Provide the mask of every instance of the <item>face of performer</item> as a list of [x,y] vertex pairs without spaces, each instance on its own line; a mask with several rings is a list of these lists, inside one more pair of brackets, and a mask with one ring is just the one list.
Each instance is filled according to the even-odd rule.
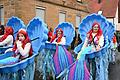
[[57,36],[60,37],[62,32],[59,30],[58,29]]
[[99,28],[97,24],[94,26],[93,27],[93,33],[97,33]]
[[20,41],[21,41],[25,40],[25,36],[24,35],[20,33],[18,37]]

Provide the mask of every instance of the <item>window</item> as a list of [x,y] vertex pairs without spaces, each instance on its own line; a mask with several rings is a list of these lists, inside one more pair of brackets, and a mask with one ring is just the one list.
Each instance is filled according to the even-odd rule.
[[76,27],[78,28],[81,21],[81,17],[80,16],[76,16]]
[[44,22],[45,20],[45,8],[41,7],[37,7],[36,10],[36,16],[41,18],[41,20],[42,18]]
[[64,22],[65,22],[66,14],[67,13],[61,12],[59,14],[59,23]]
[[4,24],[4,10],[3,6],[0,6],[0,21],[3,26]]

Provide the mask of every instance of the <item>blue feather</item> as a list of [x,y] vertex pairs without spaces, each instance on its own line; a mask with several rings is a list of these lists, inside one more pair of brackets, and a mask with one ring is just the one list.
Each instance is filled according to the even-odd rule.
[[115,29],[115,25],[114,25],[110,22],[108,21],[109,26],[107,28],[107,32],[108,38],[111,42],[114,35]]
[[26,27],[25,26],[23,21],[17,17],[14,17],[14,16],[10,18],[9,19],[6,25],[9,26],[11,26],[13,28],[14,32],[14,37],[16,37],[16,35],[19,29]]
[[[37,53],[39,50],[41,46],[45,45],[45,41],[46,42],[48,37],[47,36],[48,31],[46,27],[46,24],[42,21],[43,20],[38,17],[36,17],[32,19],[29,23],[27,29],[28,34],[31,40],[32,39],[39,38],[37,40],[33,41],[32,42],[32,47],[35,53]],[[39,44],[39,45],[38,46],[38,44]]]

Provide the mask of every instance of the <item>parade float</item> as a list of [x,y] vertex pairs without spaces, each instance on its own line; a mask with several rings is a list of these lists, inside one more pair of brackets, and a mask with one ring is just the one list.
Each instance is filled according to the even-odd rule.
[[[27,26],[25,26],[22,20],[16,17],[11,17],[8,21],[6,25],[9,26],[11,26],[13,28],[14,32],[14,37],[16,37],[16,33],[17,33],[19,29],[23,28],[26,29],[27,32],[30,38],[32,45],[33,51],[33,55],[25,59],[20,61],[21,62],[17,62],[13,64],[9,64],[1,65],[0,68],[0,79],[3,80],[33,80],[34,78],[35,65],[35,61],[34,60],[37,55],[38,55],[38,51],[41,50],[42,50],[42,49],[45,45],[45,43],[47,39],[47,31],[48,33],[46,26],[46,25],[40,18],[36,17],[31,20]],[[8,57],[12,56],[13,53],[9,53],[9,52],[5,54],[2,54],[4,55],[0,56],[1,57],[2,57],[1,61],[3,58],[2,56],[4,56],[4,58],[4,59]],[[10,61],[12,61],[11,59]]]

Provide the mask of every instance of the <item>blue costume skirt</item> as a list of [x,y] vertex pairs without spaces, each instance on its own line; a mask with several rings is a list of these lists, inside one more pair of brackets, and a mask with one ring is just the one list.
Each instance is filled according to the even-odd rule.
[[67,51],[67,49],[63,46],[56,46],[56,51],[53,57],[54,67],[55,71],[55,75],[57,75],[65,69],[70,65],[73,63],[73,58],[71,53]]
[[78,54],[81,54],[79,58],[80,59],[78,59],[74,62],[75,63],[71,65],[73,66],[70,66],[68,74],[68,79],[66,80],[90,80],[90,74],[86,65],[86,61],[85,58],[86,54],[89,54],[91,52],[92,48],[91,46],[87,47]]

